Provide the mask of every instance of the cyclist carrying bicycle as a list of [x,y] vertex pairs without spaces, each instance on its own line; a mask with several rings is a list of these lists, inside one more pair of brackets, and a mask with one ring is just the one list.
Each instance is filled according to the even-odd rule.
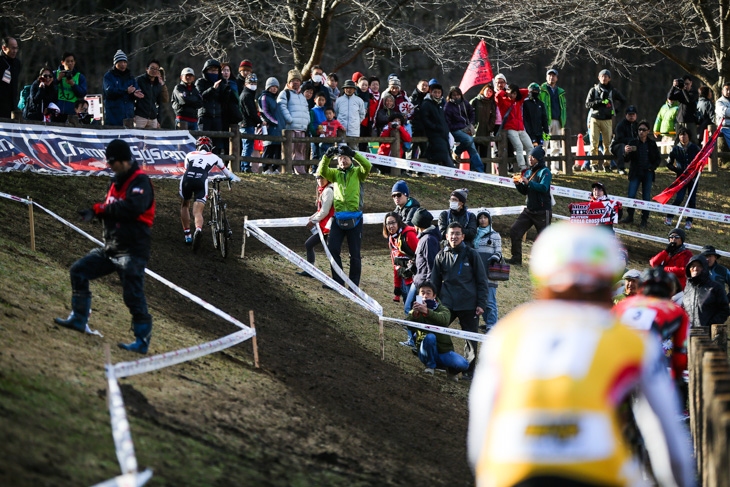
[[616,239],[595,226],[558,223],[544,230],[534,244],[530,260],[530,274],[536,289],[536,300],[521,306],[496,324],[475,371],[469,399],[470,416],[467,443],[469,461],[475,472],[477,486],[504,487],[561,486],[582,487],[643,485],[641,470],[622,435],[618,410],[623,400],[636,388],[643,394],[664,435],[653,435],[652,441],[665,441],[674,480],[680,486],[694,485],[692,461],[688,440],[677,419],[679,411],[677,397],[663,361],[661,346],[651,334],[639,334],[618,322],[611,312],[612,285],[623,268]]
[[[179,194],[182,199],[181,208],[181,219],[186,244],[192,244],[194,253],[199,249],[202,237],[203,213],[208,193],[208,186],[207,182],[209,173],[214,167],[218,167],[232,181],[240,181],[240,179],[227,169],[221,158],[211,152],[213,145],[212,141],[209,137],[203,136],[196,140],[196,150],[187,154],[184,162],[185,172],[180,182]],[[195,224],[195,232],[191,237],[189,206],[191,198],[194,198],[193,209]]]

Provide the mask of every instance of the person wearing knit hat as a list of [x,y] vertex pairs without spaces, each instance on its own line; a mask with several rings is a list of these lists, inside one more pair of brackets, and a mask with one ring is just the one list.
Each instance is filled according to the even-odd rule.
[[651,258],[649,262],[652,267],[661,267],[667,272],[671,272],[678,278],[683,289],[686,285],[686,277],[685,268],[693,255],[691,250],[687,249],[685,245],[686,233],[682,228],[674,228],[669,231],[668,238],[668,244],[666,248],[655,256]]
[[[271,136],[281,136],[282,130],[285,123],[279,106],[277,102],[277,97],[280,87],[279,81],[275,77],[271,77],[266,80],[265,89],[258,97],[257,103],[261,110],[261,116],[262,120],[265,124],[267,134]],[[281,159],[281,143],[277,142],[263,141],[263,149],[262,158],[269,159]],[[268,175],[273,174],[281,168],[278,166],[266,164],[261,167],[261,172]]]
[[[721,257],[713,245],[704,245],[700,255],[704,256],[708,262],[710,275],[713,280],[722,284],[724,290],[725,286],[730,286],[730,270],[718,263],[718,259]],[[728,297],[730,300],[730,293],[728,293]]]
[[415,256],[416,271],[413,277],[413,284],[405,301],[406,309],[411,309],[419,288],[424,283],[430,282],[436,256],[440,250],[440,234],[438,229],[433,223],[434,218],[432,214],[424,208],[418,208],[415,212],[413,218],[413,225],[418,232],[418,243],[415,251],[416,257]]
[[113,57],[113,67],[103,76],[103,95],[104,125],[113,126],[123,126],[125,120],[134,118],[135,101],[144,97],[136,79],[132,75],[128,67],[128,60],[126,55],[122,50],[118,50]]
[[449,209],[440,213],[438,221],[438,226],[441,233],[441,240],[445,239],[449,224],[457,222],[463,227],[464,240],[467,246],[473,247],[473,241],[477,232],[477,222],[476,217],[472,212],[468,211],[467,203],[468,190],[466,187],[452,191],[449,198]]
[[[302,77],[301,72],[297,69],[293,69],[288,72],[286,88],[282,90],[277,99],[278,106],[286,123],[282,129],[291,130],[295,138],[301,138],[305,137],[311,120],[309,107],[307,99],[300,90],[302,82]],[[298,160],[306,160],[307,143],[298,142],[293,144],[293,159]],[[306,168],[302,165],[298,165],[293,168],[294,174],[306,174]]]
[[253,72],[252,62],[248,59],[244,59],[240,64],[238,69],[238,73],[235,79],[236,84],[238,89],[238,93],[243,93],[247,76]]
[[[484,209],[477,214],[477,234],[474,240],[474,246],[482,260],[485,270],[488,270],[491,265],[498,264],[502,261],[502,242],[501,235],[493,229],[491,214]],[[487,307],[483,315],[485,324],[479,327],[483,331],[487,332],[495,325],[498,319],[498,311],[496,291],[498,286],[498,282],[488,278],[488,296]]]
[[526,195],[526,206],[510,229],[511,249],[512,257],[505,262],[518,266],[522,265],[522,238],[530,228],[534,226],[538,235],[549,225],[552,215],[552,197],[550,193],[550,188],[552,177],[550,170],[546,167],[544,150],[540,147],[534,147],[530,153],[529,158],[530,167],[520,174],[513,177],[515,187],[521,194]]
[[399,180],[393,185],[391,192],[395,207],[394,212],[399,214],[406,225],[412,225],[413,218],[416,212],[420,207],[420,203],[414,198],[410,197],[408,186],[404,180]]
[[288,72],[287,77],[287,85],[291,83],[292,81],[297,80],[299,81],[301,86],[302,76],[298,69],[293,69]]
[[[617,108],[616,103],[626,104],[627,101],[623,94],[613,87],[611,83],[611,73],[606,68],[599,73],[598,78],[599,82],[591,88],[586,98],[586,106],[589,110],[589,125],[591,149],[591,155],[599,155],[599,143],[602,138],[604,148],[603,153],[608,154],[611,152],[609,146],[613,136],[613,121]],[[604,170],[610,170],[610,160],[604,161]]]
[[119,348],[146,355],[150,342],[152,323],[144,292],[144,278],[151,245],[151,229],[155,214],[154,192],[149,178],[139,167],[127,142],[121,139],[114,139],[108,145],[106,151],[107,164],[114,174],[108,192],[103,201],[95,204],[90,209],[78,211],[82,221],[89,222],[94,219],[102,220],[104,245],[93,250],[73,264],[70,271],[72,289],[71,312],[67,318],[54,318],[56,324],[82,333],[91,332],[88,326],[92,297],[90,290],[90,281],[116,272],[121,278],[124,301],[132,316],[132,328],[136,340],[128,344],[118,343]]
[[365,75],[363,73],[359,72],[355,72],[352,76],[351,78],[353,82],[354,82],[357,84],[361,78],[365,77]]
[[523,120],[524,128],[528,135],[533,145],[543,146],[544,141],[549,139],[549,116],[545,105],[540,98],[540,84],[533,82],[528,85],[528,97],[523,104]]

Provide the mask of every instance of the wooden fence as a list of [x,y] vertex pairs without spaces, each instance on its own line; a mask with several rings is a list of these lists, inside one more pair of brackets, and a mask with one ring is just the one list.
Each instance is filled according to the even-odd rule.
[[693,327],[690,331],[689,354],[689,402],[690,426],[696,459],[700,485],[708,487],[730,486],[730,367],[727,350],[728,330],[727,325],[712,325],[710,329]]

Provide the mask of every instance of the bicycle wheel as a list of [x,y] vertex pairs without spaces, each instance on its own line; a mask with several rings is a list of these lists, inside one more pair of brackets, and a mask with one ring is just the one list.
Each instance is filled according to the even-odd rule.
[[220,249],[222,257],[226,258],[227,254],[229,241],[232,235],[231,229],[225,213],[225,206],[221,210],[221,218],[220,245]]
[[218,237],[219,233],[218,228],[218,219],[217,210],[218,208],[217,203],[217,199],[214,195],[210,210],[211,214],[209,224],[211,227],[213,245],[216,250],[218,247]]

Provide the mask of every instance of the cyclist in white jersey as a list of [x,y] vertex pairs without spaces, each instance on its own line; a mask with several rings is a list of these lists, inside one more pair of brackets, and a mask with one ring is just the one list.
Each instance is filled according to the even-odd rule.
[[[209,137],[202,136],[195,141],[197,150],[187,154],[184,162],[185,172],[181,179],[179,193],[182,199],[181,208],[181,218],[186,244],[192,244],[194,253],[198,250],[202,239],[203,211],[207,198],[208,188],[207,181],[210,171],[217,166],[231,181],[240,181],[240,179],[227,169],[221,158],[211,152],[213,144]],[[194,197],[193,212],[195,223],[195,231],[191,237],[189,206]]]

